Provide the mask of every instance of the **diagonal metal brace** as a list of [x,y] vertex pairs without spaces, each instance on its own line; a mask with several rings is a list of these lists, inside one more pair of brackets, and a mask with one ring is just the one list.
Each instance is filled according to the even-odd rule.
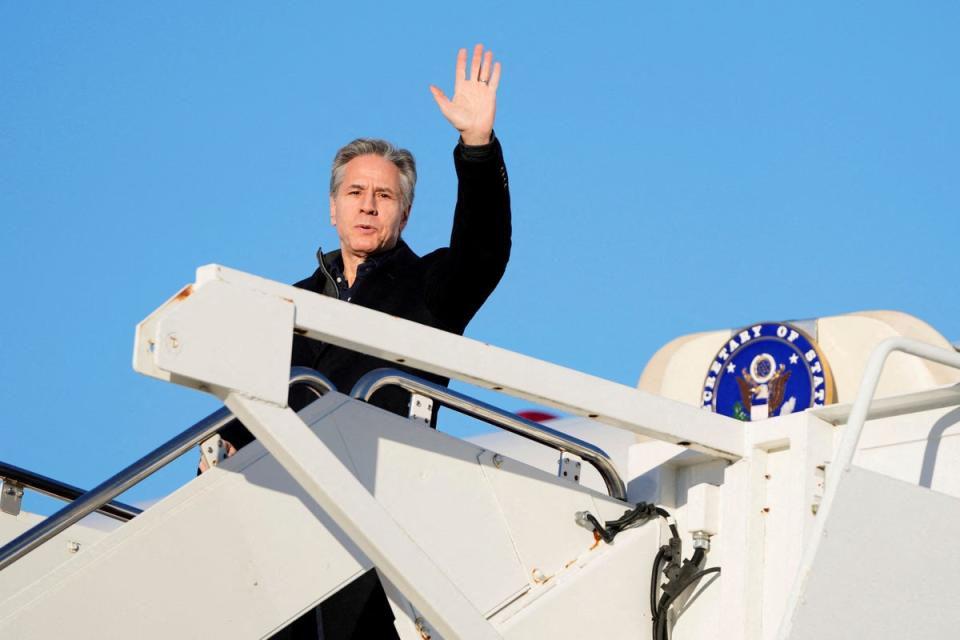
[[281,465],[356,544],[386,578],[399,589],[445,638],[495,639],[502,637],[433,561],[375,499],[362,484],[292,410],[231,393],[224,402]]

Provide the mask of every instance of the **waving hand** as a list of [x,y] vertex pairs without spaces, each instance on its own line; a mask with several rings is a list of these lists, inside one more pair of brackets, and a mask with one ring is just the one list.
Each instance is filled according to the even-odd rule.
[[481,145],[489,142],[495,118],[496,104],[496,93],[500,78],[501,66],[499,62],[493,64],[493,54],[489,50],[484,54],[483,44],[476,44],[468,75],[467,70],[467,49],[460,49],[457,56],[455,85],[453,98],[449,99],[438,87],[431,85],[430,90],[443,115],[460,133],[464,143],[468,145]]

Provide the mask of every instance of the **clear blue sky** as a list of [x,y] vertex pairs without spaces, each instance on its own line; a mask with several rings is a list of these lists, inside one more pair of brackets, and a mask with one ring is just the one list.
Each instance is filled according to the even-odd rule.
[[[623,3],[519,2],[462,3],[4,2],[0,6],[0,262],[5,290],[0,326],[0,459],[90,487],[217,406],[212,398],[135,374],[130,365],[134,325],[187,282],[198,265],[215,262],[287,282],[312,272],[317,245],[334,248],[325,190],[329,161],[338,146],[360,135],[387,137],[415,151],[422,176],[406,240],[421,254],[447,242],[456,185],[450,155],[456,136],[434,106],[427,84],[452,89],[455,49],[483,40],[504,64],[496,129],[505,147],[514,205],[514,254],[504,281],[467,331],[473,337],[633,386],[648,358],[673,336],[766,320],[814,317],[865,309],[899,309],[922,317],[952,340],[960,339],[958,280],[960,105],[957,3],[806,3],[791,8],[758,3],[657,3],[632,1]],[[192,473],[194,455],[127,496],[134,502],[165,493]]]

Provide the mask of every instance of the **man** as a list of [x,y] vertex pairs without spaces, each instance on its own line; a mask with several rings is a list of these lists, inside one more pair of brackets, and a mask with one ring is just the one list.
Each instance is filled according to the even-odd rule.
[[[458,177],[458,194],[450,245],[419,258],[400,237],[411,213],[416,179],[415,161],[410,153],[381,140],[358,139],[341,148],[334,158],[330,183],[330,219],[337,232],[340,249],[326,254],[318,252],[319,268],[296,286],[460,335],[502,277],[510,254],[510,207],[507,177],[500,146],[493,133],[500,62],[494,64],[492,53],[476,45],[468,72],[466,49],[458,51],[454,94],[451,100],[432,84],[430,89],[441,112],[461,135],[453,156]],[[395,638],[391,614],[375,572],[369,572],[322,604],[319,610],[324,638]],[[328,377],[341,392],[348,393],[357,380],[372,369],[398,365],[336,346],[294,336],[292,364],[314,368]],[[384,388],[371,399],[373,404],[406,417],[410,395],[396,388]],[[311,611],[275,638],[316,637],[317,615]],[[231,454],[254,439],[237,421],[220,432]],[[289,404],[298,410],[312,399],[306,391],[293,389]],[[446,378],[416,372],[444,385]]]
[[[493,64],[493,54],[476,45],[468,74],[466,49],[457,53],[455,92],[451,101],[436,86],[429,87],[442,113],[462,136],[453,154],[459,180],[458,195],[450,246],[418,258],[400,237],[411,213],[416,179],[415,161],[410,153],[381,140],[357,139],[339,150],[334,158],[330,182],[330,219],[338,234],[340,249],[326,254],[318,251],[319,266],[314,273],[294,286],[459,334],[493,290],[504,272],[510,250],[510,208],[507,176],[499,143],[493,133],[500,63]],[[348,392],[361,376],[374,368],[398,365],[342,348],[295,336],[291,364],[311,367],[328,376],[341,392]],[[408,393],[384,389],[374,399],[374,404],[406,416]],[[221,432],[230,453],[252,441],[252,436],[237,424]],[[295,389],[290,404],[302,406],[313,397]],[[445,385],[446,379],[418,372]]]

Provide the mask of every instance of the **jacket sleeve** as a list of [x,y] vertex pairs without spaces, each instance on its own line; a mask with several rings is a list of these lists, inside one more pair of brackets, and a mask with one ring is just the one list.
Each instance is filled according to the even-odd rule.
[[462,332],[466,325],[499,283],[508,262],[511,248],[511,215],[508,179],[500,143],[495,137],[490,144],[482,147],[466,147],[459,143],[454,151],[454,161],[458,179],[458,194],[449,248],[431,269],[427,279],[427,304],[432,314],[454,331]]

